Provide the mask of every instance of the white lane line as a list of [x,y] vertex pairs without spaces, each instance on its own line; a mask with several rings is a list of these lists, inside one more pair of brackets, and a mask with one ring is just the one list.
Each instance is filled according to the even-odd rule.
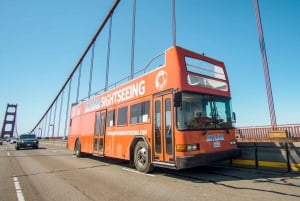
[[154,177],[155,175],[143,173],[136,170],[126,168],[122,168],[123,170],[138,174],[141,174],[142,175]]
[[10,152],[8,150],[7,152],[7,156],[10,156]]
[[18,201],[25,201],[21,188],[20,184],[18,180],[18,177],[13,177],[13,181],[14,183],[17,196]]

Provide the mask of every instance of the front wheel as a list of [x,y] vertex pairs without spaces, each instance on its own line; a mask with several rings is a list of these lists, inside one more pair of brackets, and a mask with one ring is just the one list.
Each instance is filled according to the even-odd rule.
[[153,166],[150,162],[150,156],[149,149],[147,143],[143,141],[139,141],[136,145],[134,151],[134,162],[135,166],[138,171],[147,173],[153,170]]

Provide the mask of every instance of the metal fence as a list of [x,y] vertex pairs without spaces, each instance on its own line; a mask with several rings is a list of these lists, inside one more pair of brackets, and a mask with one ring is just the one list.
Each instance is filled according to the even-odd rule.
[[266,126],[246,127],[237,127],[236,132],[236,137],[239,138],[269,138],[269,132],[273,130],[284,131],[286,131],[288,139],[289,138],[300,138],[300,124],[287,124],[285,125],[278,125],[275,129],[270,126]]

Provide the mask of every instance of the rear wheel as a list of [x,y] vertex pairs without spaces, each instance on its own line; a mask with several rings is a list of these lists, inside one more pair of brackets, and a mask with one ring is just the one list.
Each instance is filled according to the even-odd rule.
[[149,149],[147,143],[143,141],[139,141],[136,145],[134,151],[134,162],[135,166],[138,171],[147,173],[153,170],[153,167],[150,162],[150,154]]
[[75,155],[78,159],[79,158],[82,156],[81,148],[81,144],[79,140],[77,140],[75,144]]

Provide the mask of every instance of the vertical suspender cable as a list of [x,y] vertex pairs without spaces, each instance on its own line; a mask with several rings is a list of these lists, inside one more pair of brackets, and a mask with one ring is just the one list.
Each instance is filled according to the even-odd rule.
[[69,89],[68,93],[67,106],[65,118],[65,122],[64,133],[64,139],[66,139],[67,131],[67,126],[69,113],[70,99],[71,88],[72,82],[72,78],[69,83]]
[[111,42],[111,38],[112,22],[112,16],[110,17],[109,26],[109,30],[108,41],[107,54],[106,69],[105,85],[105,91],[107,91],[108,85],[109,68],[110,64],[110,52]]
[[92,81],[93,69],[94,60],[94,56],[95,42],[92,47],[91,63],[90,70],[89,85],[88,97],[90,98],[91,94]]
[[136,0],[133,0],[133,8],[132,23],[132,38],[131,53],[131,71],[130,78],[133,79],[134,71],[134,55],[135,39],[135,26],[136,10]]
[[78,77],[77,90],[76,99],[76,103],[78,103],[79,97],[80,83],[81,79],[81,75],[82,63],[80,63]]
[[267,94],[269,110],[271,122],[272,129],[277,127],[276,117],[273,99],[272,90],[269,72],[267,57],[265,44],[264,39],[263,30],[260,15],[258,0],[254,0],[255,13],[259,37],[259,41],[262,57],[263,66],[265,81]]
[[44,127],[44,121],[42,121],[40,127],[41,132],[40,136],[42,139],[43,133],[44,129],[43,131]]
[[59,136],[60,128],[61,118],[63,103],[64,91],[62,91],[61,98],[60,106],[59,117],[57,129],[57,136]]
[[50,112],[48,126],[47,137],[49,137],[50,126],[51,122],[52,114],[52,108],[51,106]]
[[177,45],[176,44],[176,21],[175,6],[175,0],[172,0],[172,32],[173,42],[173,46]]
[[44,132],[44,138],[46,136],[46,132],[47,124],[48,115],[46,115],[44,123],[44,130],[43,128]]
[[[55,103],[54,113],[53,124],[52,122],[53,126],[54,126],[56,122],[56,118],[57,104],[57,100]],[[53,134],[54,136],[54,132],[52,133],[52,137],[54,137]],[[52,129],[54,130],[54,128]]]

